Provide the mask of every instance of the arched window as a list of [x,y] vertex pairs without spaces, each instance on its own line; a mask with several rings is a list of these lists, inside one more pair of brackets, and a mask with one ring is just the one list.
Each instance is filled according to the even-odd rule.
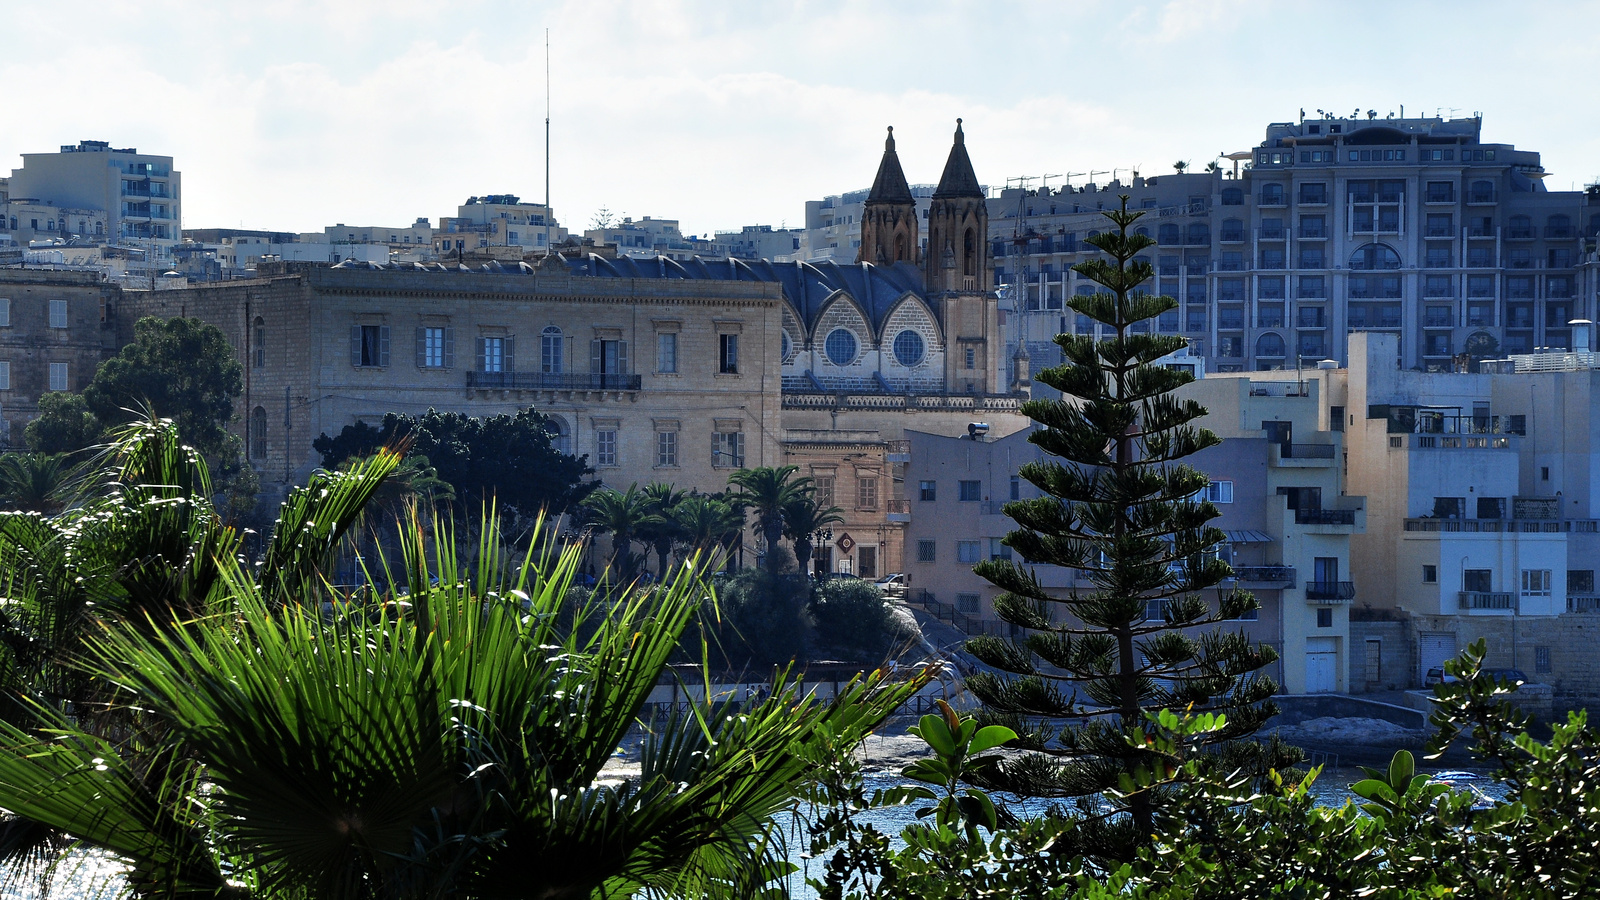
[[548,425],[551,438],[551,445],[558,452],[565,455],[572,455],[571,433],[563,419],[558,416],[549,416]]
[[1350,258],[1350,269],[1357,270],[1397,269],[1401,266],[1400,256],[1391,248],[1384,244],[1370,243],[1357,249]]
[[921,336],[915,331],[908,329],[900,332],[895,338],[893,344],[893,350],[896,360],[902,365],[908,367],[914,366],[922,360],[925,352],[925,343]]
[[1282,337],[1275,333],[1270,332],[1259,336],[1256,347],[1256,357],[1265,357],[1280,358],[1285,356],[1285,345]]
[[908,260],[909,258],[906,252],[906,239],[905,235],[901,233],[896,233],[894,240],[894,261]]
[[781,332],[781,360],[786,362],[789,360],[792,348],[792,343],[787,331]]
[[1177,224],[1173,223],[1171,224],[1163,224],[1158,227],[1158,242],[1163,245],[1174,245],[1180,243],[1180,230]]
[[552,325],[545,328],[541,334],[541,373],[559,373],[563,371],[563,335],[560,328]]
[[1478,203],[1494,202],[1494,185],[1492,181],[1486,180],[1479,180],[1471,183],[1469,194],[1469,202]]
[[969,229],[965,232],[963,257],[964,263],[963,274],[967,276],[977,275],[977,262],[976,241],[973,231]]
[[1242,220],[1235,218],[1224,219],[1221,225],[1221,240],[1225,242],[1241,242],[1244,238],[1244,226]]
[[1562,214],[1548,216],[1545,237],[1558,239],[1571,237],[1571,220],[1569,216]]
[[1203,222],[1196,222],[1188,225],[1187,232],[1187,243],[1192,245],[1209,243],[1209,225]]
[[1514,239],[1525,239],[1535,236],[1531,218],[1525,215],[1517,215],[1508,218],[1508,237]]
[[267,456],[267,417],[266,410],[261,406],[257,406],[252,410],[250,418],[250,454],[253,459],[262,460]]
[[826,337],[824,347],[825,353],[830,362],[837,366],[847,366],[854,361],[857,353],[858,343],[854,334],[846,328],[836,328]]
[[264,368],[266,361],[265,347],[266,343],[266,331],[264,319],[258,316],[254,319],[252,339],[253,343],[253,367],[258,368]]

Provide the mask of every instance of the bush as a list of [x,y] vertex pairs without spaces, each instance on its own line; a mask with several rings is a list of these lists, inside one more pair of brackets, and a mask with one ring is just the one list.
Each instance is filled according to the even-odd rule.
[[709,604],[702,610],[701,628],[711,646],[712,664],[731,670],[784,666],[805,656],[807,635],[811,626],[806,610],[807,586],[805,580],[789,576],[775,576],[759,569],[746,569],[717,582],[718,606],[713,610]]
[[819,642],[835,651],[844,658],[875,662],[882,659],[891,649],[894,642],[905,637],[902,626],[892,613],[890,603],[875,584],[861,579],[830,579],[817,586],[812,595],[810,610],[815,621]]

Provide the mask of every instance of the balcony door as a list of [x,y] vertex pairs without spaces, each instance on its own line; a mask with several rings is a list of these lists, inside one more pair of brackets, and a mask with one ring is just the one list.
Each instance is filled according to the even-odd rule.
[[1339,558],[1318,557],[1314,559],[1313,572],[1313,580],[1319,584],[1332,585],[1337,584],[1340,580],[1339,574],[1340,564]]

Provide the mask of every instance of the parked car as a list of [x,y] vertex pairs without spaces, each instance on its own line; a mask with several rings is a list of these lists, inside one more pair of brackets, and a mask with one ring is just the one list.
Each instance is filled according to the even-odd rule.
[[[1530,683],[1530,679],[1520,669],[1512,668],[1485,668],[1480,670],[1479,677],[1484,678],[1491,678],[1497,681],[1507,681],[1514,685]],[[1427,672],[1424,681],[1424,687],[1430,687],[1443,683],[1453,683],[1458,680],[1453,676],[1444,672],[1443,667],[1431,667]]]
[[895,598],[905,597],[908,587],[908,576],[904,573],[892,573],[874,582],[885,596]]

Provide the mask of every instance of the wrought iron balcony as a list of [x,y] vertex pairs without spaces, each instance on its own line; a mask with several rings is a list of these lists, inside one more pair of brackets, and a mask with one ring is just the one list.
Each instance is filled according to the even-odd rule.
[[642,376],[636,374],[594,373],[582,374],[568,373],[480,372],[468,371],[466,380],[467,388],[521,390],[635,391],[641,390]]
[[1324,603],[1347,602],[1353,599],[1355,595],[1353,582],[1343,581],[1334,582],[1308,582],[1305,586],[1305,594],[1308,601],[1316,601]]
[[1242,583],[1279,584],[1293,587],[1297,580],[1297,573],[1295,567],[1278,565],[1266,566],[1233,566],[1234,579]]
[[1302,525],[1354,525],[1356,521],[1356,510],[1346,509],[1296,509],[1295,514],[1295,523]]

